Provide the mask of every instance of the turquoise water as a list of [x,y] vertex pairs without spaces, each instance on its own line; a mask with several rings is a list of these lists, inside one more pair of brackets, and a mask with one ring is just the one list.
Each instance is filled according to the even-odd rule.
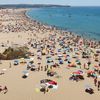
[[77,34],[91,39],[100,40],[100,7],[54,7],[50,8],[36,8],[32,9],[27,12],[27,15],[34,19],[39,21],[45,24],[51,25],[60,28],[70,31],[75,32]]

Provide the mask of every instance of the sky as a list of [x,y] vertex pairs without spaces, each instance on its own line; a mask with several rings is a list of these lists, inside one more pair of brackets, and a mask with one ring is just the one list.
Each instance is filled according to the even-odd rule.
[[100,6],[100,0],[0,0],[0,4],[54,4],[65,5],[78,6]]

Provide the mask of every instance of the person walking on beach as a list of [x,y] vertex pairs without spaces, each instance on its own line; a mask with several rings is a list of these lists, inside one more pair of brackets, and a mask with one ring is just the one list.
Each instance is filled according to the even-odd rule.
[[98,91],[100,91],[100,76],[98,76],[98,80],[97,85]]
[[98,73],[100,76],[100,63],[99,61],[98,68]]
[[100,81],[98,81],[98,91],[100,91]]
[[43,71],[43,66],[41,66],[41,71]]
[[49,91],[49,89],[47,85],[45,88],[44,86],[44,94]]
[[47,64],[47,71],[49,67]]
[[44,67],[44,71],[47,71],[47,67],[45,65]]
[[97,86],[97,77],[95,77],[94,80],[94,85]]
[[40,66],[38,66],[38,71],[40,71]]
[[86,63],[84,63],[84,69],[86,69]]
[[88,68],[90,68],[91,62],[89,60],[88,62],[87,65],[88,63]]
[[11,61],[9,64],[9,68],[13,67],[11,65]]

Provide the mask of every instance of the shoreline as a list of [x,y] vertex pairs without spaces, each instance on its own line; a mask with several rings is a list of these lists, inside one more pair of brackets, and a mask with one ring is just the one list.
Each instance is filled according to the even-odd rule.
[[74,36],[78,36],[85,39],[85,40],[94,41],[98,43],[100,42],[100,40],[98,40],[91,38],[87,37],[89,38],[83,36],[84,33],[82,33],[82,35],[77,34],[77,32],[75,32],[65,29],[58,27],[54,25],[45,24],[41,22],[30,17],[30,16],[26,13],[30,10],[35,8],[32,8],[30,9],[25,12],[25,16],[30,19],[37,22],[38,23],[42,24],[40,25],[45,25],[45,26],[54,28],[59,31],[66,32],[66,33],[69,32],[73,34]]
[[[27,11],[26,10],[26,14],[25,14],[28,18],[29,16],[29,20],[30,19],[34,21],[38,21],[36,22],[43,24],[41,25],[45,25],[49,27],[50,25],[50,27],[54,27],[58,30],[65,31],[66,32],[70,32],[77,36],[79,36],[87,40],[93,41],[100,42],[100,40],[94,39],[96,38],[90,38],[82,35],[87,34],[85,32],[80,35],[76,32],[68,30],[66,29],[68,28],[63,29],[65,28],[58,27],[54,25],[45,24],[39,21],[32,18],[27,14],[28,11],[30,10]],[[35,9],[33,8],[29,9],[32,10],[30,9]],[[80,33],[80,32],[79,31],[79,33]]]

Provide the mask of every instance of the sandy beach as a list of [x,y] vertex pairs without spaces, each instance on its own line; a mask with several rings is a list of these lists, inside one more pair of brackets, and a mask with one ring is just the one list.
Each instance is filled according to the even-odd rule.
[[[100,44],[97,42],[88,40],[76,35],[76,34],[70,32],[66,32],[62,30],[57,29],[54,27],[48,26],[41,23],[35,20],[29,18],[24,14],[30,9],[0,9],[0,53],[3,53],[7,48],[11,47],[13,48],[25,46],[28,47],[28,52],[29,52],[34,55],[29,55],[28,54],[29,58],[27,62],[25,58],[23,58],[26,62],[27,63],[21,63],[21,58],[16,60],[18,60],[18,64],[14,66],[14,63],[15,59],[9,60],[11,59],[5,60],[1,58],[0,59],[1,60],[0,67],[0,86],[6,86],[7,88],[7,93],[4,94],[4,93],[3,89],[0,93],[0,100],[54,100],[62,100],[60,99],[67,100],[65,99],[72,100],[99,100],[100,98],[100,93],[98,84],[100,76]],[[55,89],[49,89],[48,92],[42,92],[40,91],[41,85],[40,80],[44,80],[42,79],[48,79],[53,80],[52,84],[58,87]],[[94,92],[92,95],[91,93],[84,91],[88,88],[92,88]],[[97,76],[97,84],[95,87],[94,81]],[[85,79],[80,79],[75,76],[81,76]],[[33,71],[31,66],[35,66],[35,70]],[[28,77],[24,78],[23,79],[23,74],[24,74]],[[43,84],[47,86],[48,89],[48,85],[46,82],[45,84]],[[70,79],[71,75],[73,77]],[[27,71],[28,72],[23,72],[23,71]],[[31,64],[30,66],[28,65]],[[53,83],[55,82],[56,84]],[[89,85],[88,87],[86,86]]]

